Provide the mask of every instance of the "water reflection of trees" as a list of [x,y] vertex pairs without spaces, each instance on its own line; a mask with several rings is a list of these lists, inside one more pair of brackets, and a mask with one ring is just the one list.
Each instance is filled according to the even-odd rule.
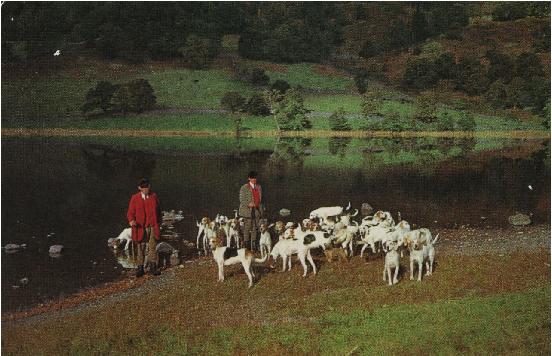
[[267,160],[265,167],[266,173],[278,178],[282,178],[288,175],[293,175],[300,174],[303,168],[304,158],[309,154],[305,151],[312,144],[312,139],[299,137],[278,137],[272,153]]
[[143,176],[150,177],[155,167],[156,160],[150,155],[140,152],[127,152],[121,151],[102,145],[85,145],[82,149],[82,155],[84,159],[86,167],[89,173],[93,173],[101,180],[113,178],[119,175],[127,177],[141,177]]
[[346,155],[347,151],[347,147],[353,139],[350,137],[330,137],[328,143],[328,150],[331,155],[338,155],[339,157],[343,157]]
[[410,162],[420,164],[430,163],[434,161],[448,158],[454,156],[464,156],[473,151],[477,142],[475,138],[471,137],[467,138],[451,138],[415,137],[413,138],[371,138],[365,139],[362,143],[362,149],[364,160],[369,166],[375,166],[393,163],[405,163]]

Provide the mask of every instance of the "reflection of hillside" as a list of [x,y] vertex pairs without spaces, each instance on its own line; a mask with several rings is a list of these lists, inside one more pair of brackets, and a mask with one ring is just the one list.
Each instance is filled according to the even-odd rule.
[[346,155],[347,151],[347,146],[351,143],[352,139],[351,137],[331,137],[328,141],[328,150],[331,155],[337,155],[342,158]]
[[90,144],[82,147],[82,153],[88,172],[95,174],[97,177],[108,178],[118,175],[122,176],[131,177],[151,176],[155,166],[155,159],[150,155],[135,151],[125,151],[114,149],[108,146]]
[[305,150],[312,144],[312,139],[308,138],[286,137],[279,137],[272,152],[265,165],[265,173],[269,174],[275,177],[282,177],[286,175],[290,175],[294,176],[301,173],[302,169],[303,169],[304,159],[308,154]]
[[391,139],[385,138],[364,140],[366,146],[362,149],[363,155],[363,163],[366,168],[371,168],[380,166],[409,163],[410,164],[425,164],[437,162],[453,156],[464,156],[470,152],[475,148],[476,138],[439,138],[421,137],[419,138],[399,138]]

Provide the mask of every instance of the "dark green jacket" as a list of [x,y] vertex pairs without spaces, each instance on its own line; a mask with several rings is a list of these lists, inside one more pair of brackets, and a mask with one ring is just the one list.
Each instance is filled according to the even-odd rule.
[[[253,195],[249,186],[249,183],[245,183],[240,189],[239,196],[240,205],[239,206],[238,213],[240,217],[251,218],[251,208],[247,205],[253,201]],[[256,217],[258,218],[263,217],[264,213],[264,208],[262,188],[258,183],[257,185],[260,195],[260,205],[259,209],[256,209]]]

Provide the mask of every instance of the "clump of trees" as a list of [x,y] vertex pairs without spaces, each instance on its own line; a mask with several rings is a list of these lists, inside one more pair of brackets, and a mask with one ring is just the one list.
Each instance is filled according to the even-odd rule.
[[523,18],[528,16],[543,17],[550,16],[550,2],[499,2],[493,10],[492,15],[493,20],[500,21],[509,21]]
[[182,56],[183,60],[190,68],[197,69],[202,69],[208,67],[211,62],[219,52],[220,48],[220,39],[211,39],[202,37],[192,34],[187,38],[185,44],[177,50]]
[[239,94],[238,92],[232,91],[224,94],[224,95],[221,99],[221,105],[224,109],[229,111],[233,113],[240,111],[243,107],[245,103],[245,101],[244,97]]
[[483,58],[471,57],[463,58],[457,61],[451,53],[445,51],[431,55],[423,50],[416,56],[412,56],[407,62],[403,78],[403,82],[407,87],[422,90],[432,89],[444,81],[452,85],[453,89],[459,90],[471,95],[483,95],[494,108],[527,108],[537,114],[543,114],[547,100],[550,96],[549,82],[546,78],[542,64],[537,54],[528,52],[522,53],[515,57],[495,50],[488,51]]
[[270,109],[264,95],[257,93],[252,94],[249,99],[244,98],[239,92],[232,91],[224,94],[224,95],[221,99],[221,107],[233,113],[241,112],[257,116],[266,116],[270,114]]
[[346,113],[345,110],[341,107],[339,107],[329,118],[329,125],[331,130],[338,131],[347,131],[351,130],[351,126],[346,117]]
[[233,67],[235,78],[239,80],[243,81],[256,86],[267,86],[270,80],[269,76],[265,73],[264,69],[257,67],[248,65],[247,63],[239,63]]
[[270,91],[270,90],[265,91],[264,96],[270,107],[273,114],[279,131],[299,131],[311,128],[312,124],[307,115],[310,111],[305,108],[303,98],[297,89],[289,89],[283,94],[275,90]]
[[137,79],[127,83],[121,84],[115,84],[105,81],[98,82],[96,86],[88,91],[85,98],[85,102],[81,108],[83,114],[94,112],[107,113],[132,113],[130,112],[140,113],[154,108],[156,103],[156,98],[152,87],[146,79]]

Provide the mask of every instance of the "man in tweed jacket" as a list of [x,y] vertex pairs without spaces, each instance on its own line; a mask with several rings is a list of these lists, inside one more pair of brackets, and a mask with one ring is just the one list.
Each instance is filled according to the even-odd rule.
[[244,217],[244,239],[246,248],[250,244],[252,250],[254,249],[257,238],[259,226],[259,220],[264,216],[264,206],[262,200],[262,188],[257,182],[257,174],[254,170],[248,173],[248,182],[240,187],[239,198],[240,203],[238,212],[240,217]]

